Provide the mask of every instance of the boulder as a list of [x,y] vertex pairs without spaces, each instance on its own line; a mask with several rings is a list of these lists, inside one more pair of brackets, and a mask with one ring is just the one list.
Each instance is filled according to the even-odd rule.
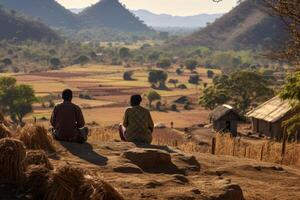
[[172,163],[171,154],[166,151],[157,149],[139,148],[135,148],[127,151],[122,154],[121,156],[142,169],[143,171],[153,173],[168,173],[166,174],[182,173],[182,171],[177,168],[177,166]]

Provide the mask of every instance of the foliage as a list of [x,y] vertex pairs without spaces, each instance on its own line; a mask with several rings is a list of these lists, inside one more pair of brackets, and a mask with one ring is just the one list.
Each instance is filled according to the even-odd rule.
[[54,57],[50,59],[50,63],[52,68],[54,69],[58,69],[61,65],[61,63],[60,59],[59,59],[55,57]]
[[190,59],[191,60],[186,60],[185,63],[186,68],[192,71],[195,69],[196,69],[197,65],[198,67],[198,62],[196,60]]
[[161,98],[160,94],[158,93],[154,90],[149,90],[151,91],[148,91],[145,95],[148,100],[150,109],[152,106],[152,102],[156,100],[160,100]]
[[12,60],[9,58],[4,58],[1,62],[6,66],[11,65],[12,64]]
[[148,81],[155,87],[156,87],[160,89],[165,89],[166,87],[165,83],[168,77],[168,75],[165,71],[159,70],[152,70],[151,72],[150,70],[148,77]]
[[177,67],[176,72],[177,75],[181,75],[183,72],[184,71],[180,68],[178,68]]
[[171,66],[171,61],[168,59],[164,59],[160,60],[157,64],[157,67],[160,68],[165,68],[163,69],[168,68]]
[[119,56],[123,59],[131,57],[130,56],[130,49],[125,47],[122,47],[119,51]]
[[246,111],[250,107],[252,103],[258,103],[264,101],[273,95],[273,91],[269,85],[269,82],[260,74],[256,72],[246,71],[236,71],[228,76],[224,75],[216,76],[213,80],[213,86],[204,89],[203,93],[200,97],[200,104],[207,108],[214,109],[218,104],[222,104],[229,101],[236,107],[242,111]]
[[[294,74],[291,75],[287,78],[286,83],[283,88],[280,94],[281,98],[285,100],[290,100],[292,105],[296,111],[297,110],[300,109],[300,73],[299,71]],[[283,126],[286,127],[287,130],[289,134],[293,134],[298,132],[296,131],[299,130],[300,126],[300,115],[299,113],[293,116],[289,119],[287,121],[283,122]]]
[[180,84],[180,86],[179,84],[177,88],[182,89],[187,89],[187,86],[184,84]]
[[179,81],[176,79],[169,79],[169,81],[168,82],[172,84],[174,84],[175,89],[176,88]]
[[193,74],[191,75],[190,76],[188,81],[190,84],[199,85],[199,83],[201,80],[198,74]]
[[85,55],[83,55],[79,56],[78,58],[76,58],[74,62],[75,62],[75,64],[85,65],[86,64],[90,61],[90,58],[89,57]]
[[207,70],[207,77],[209,78],[213,78],[214,74],[215,73],[211,70]]
[[16,79],[11,77],[1,77],[0,80],[0,100],[1,108],[2,112],[4,112],[10,115],[13,120],[18,120],[19,123],[23,123],[23,119],[26,114],[30,113],[33,111],[32,106],[33,103],[37,101],[37,99],[35,96],[34,91],[30,86],[26,85],[17,85]]
[[86,91],[84,92],[83,92],[79,94],[79,98],[84,99],[91,100],[92,98]]
[[123,76],[123,80],[128,80],[126,81],[134,80],[132,79],[133,73],[133,71],[128,71],[124,72]]

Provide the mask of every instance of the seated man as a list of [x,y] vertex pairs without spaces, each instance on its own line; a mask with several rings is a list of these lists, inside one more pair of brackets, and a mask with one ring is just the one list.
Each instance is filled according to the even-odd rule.
[[53,111],[51,118],[51,124],[53,127],[53,134],[54,138],[58,140],[74,142],[83,143],[87,141],[88,132],[88,128],[84,127],[85,123],[85,121],[81,110],[80,107],[72,103],[73,94],[71,90],[67,89],[62,92],[62,97],[64,101],[61,103],[56,105]]
[[142,101],[142,97],[139,95],[132,95],[131,98],[130,103],[131,101],[131,107],[126,110],[124,118],[124,121],[122,125],[120,125],[119,131],[121,139],[124,141],[132,142],[134,143],[151,144],[152,140],[152,134],[154,127],[153,121],[149,111],[141,106],[139,105]]

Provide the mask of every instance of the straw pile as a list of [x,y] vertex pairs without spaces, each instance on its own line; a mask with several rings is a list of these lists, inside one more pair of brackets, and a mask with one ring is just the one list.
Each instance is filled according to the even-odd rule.
[[0,140],[0,182],[19,183],[23,181],[24,179],[24,161],[26,154],[25,148],[22,142],[18,140],[7,138],[5,138]]
[[60,168],[52,175],[52,179],[50,183],[50,186],[44,198],[46,200],[75,200],[79,199],[92,200],[124,200],[121,196],[113,187],[106,183],[102,181],[97,181],[92,178],[86,172],[80,168],[70,166],[66,164],[66,166]]
[[9,122],[5,117],[5,116],[1,111],[0,114],[0,124],[4,124],[7,128],[10,124]]
[[29,150],[31,151],[27,151],[26,157],[24,163],[24,164],[26,168],[31,165],[41,165],[46,168],[50,170],[52,170],[54,169],[52,164],[50,162],[46,154],[43,150]]
[[5,124],[0,123],[0,139],[8,137],[11,137],[13,135],[11,133],[5,125]]
[[41,165],[31,165],[27,167],[26,174],[26,181],[25,183],[26,189],[33,197],[33,199],[43,199],[44,194],[46,193],[47,189],[49,186],[49,181],[50,173],[49,169]]
[[44,127],[40,126],[31,125],[27,125],[20,131],[19,135],[19,139],[24,142],[25,145],[27,149],[31,149],[36,150],[41,149],[48,153],[52,153],[55,152],[55,148],[53,142],[53,141],[50,135],[48,135],[47,131]]

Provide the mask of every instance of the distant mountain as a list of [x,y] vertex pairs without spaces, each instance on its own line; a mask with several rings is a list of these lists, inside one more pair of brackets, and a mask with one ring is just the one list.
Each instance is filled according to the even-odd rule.
[[31,20],[30,19],[26,19],[17,15],[16,13],[12,12],[5,11],[2,9],[0,9],[0,27],[2,27],[0,33],[0,40],[4,39],[8,39],[8,40],[12,39],[18,41],[31,40],[42,41],[40,40],[49,41],[55,41],[60,40],[59,36],[53,31],[45,25],[40,22]]
[[202,14],[191,16],[174,16],[166,14],[155,14],[149,11],[145,10],[138,10],[134,11],[134,9],[132,12],[149,26],[154,27],[175,27],[180,28],[178,27],[187,28],[195,28],[204,27],[208,24],[206,23],[211,23],[215,21],[215,20],[223,15],[224,14]]
[[268,15],[268,13],[264,10],[265,6],[261,0],[245,0],[230,12],[218,19],[213,23],[205,28],[192,34],[192,35],[180,39],[173,44],[175,46],[179,45],[184,46],[189,46],[199,45],[206,46],[217,49],[243,49],[266,48],[280,47],[285,42],[288,37],[288,35],[280,19],[276,17]]
[[82,23],[82,26],[86,28],[92,28],[103,27],[115,29],[122,31],[129,32],[147,32],[152,30],[144,24],[127,9],[117,0],[101,0],[101,1],[92,6],[85,9],[78,15]]
[[74,29],[74,28],[78,28],[79,23],[75,15],[70,11],[66,9],[54,0],[1,0],[1,4],[5,7],[3,8],[15,10],[24,14],[30,16],[37,18],[47,25],[54,27],[60,27]]

